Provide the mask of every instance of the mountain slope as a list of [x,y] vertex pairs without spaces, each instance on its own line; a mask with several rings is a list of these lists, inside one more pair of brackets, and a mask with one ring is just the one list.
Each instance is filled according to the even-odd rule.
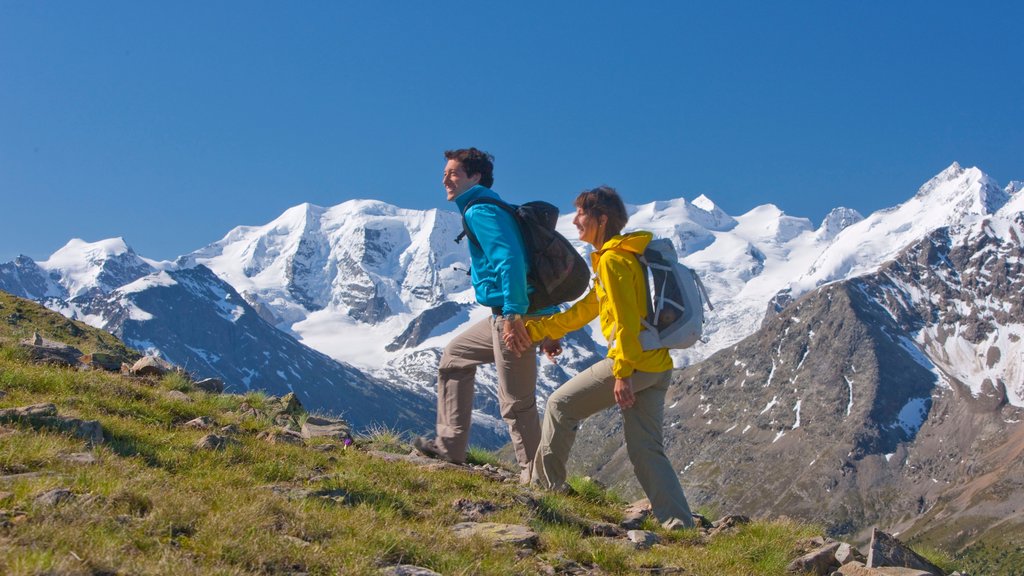
[[[1018,456],[1024,452],[1024,419],[1019,386],[1024,350],[1021,344],[1024,284],[1024,217],[1019,213],[1001,213],[960,229],[940,228],[904,250],[874,273],[817,288],[767,320],[757,333],[676,375],[666,410],[666,449],[692,499],[732,512],[765,515],[785,509],[799,517],[823,523],[835,534],[855,534],[877,524],[960,547],[1001,534],[1024,534],[1024,463]],[[614,412],[603,414],[580,430],[580,455],[601,477],[613,482],[631,482],[622,465],[626,457],[616,430],[620,422]],[[967,528],[958,532],[948,529],[954,521]]]

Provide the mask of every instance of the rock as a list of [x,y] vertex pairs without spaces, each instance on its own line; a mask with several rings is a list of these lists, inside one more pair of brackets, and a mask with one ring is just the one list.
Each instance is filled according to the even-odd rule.
[[91,444],[101,444],[104,440],[102,429],[98,421],[84,421],[80,419],[60,416],[58,415],[56,406],[52,404],[37,404],[19,408],[0,410],[0,422],[20,422],[36,428],[49,428],[64,432],[69,432],[78,437],[84,439]]
[[25,420],[42,417],[52,417],[57,416],[57,409],[55,405],[51,403],[46,403],[42,404],[38,404],[17,408],[0,410],[0,419]]
[[5,391],[1,390],[0,391],[0,399],[4,398],[7,394]]
[[824,545],[792,561],[786,568],[787,572],[792,572],[804,574],[811,574],[817,576],[824,576],[832,573],[834,569],[840,567],[840,562],[836,559],[835,554],[841,543],[837,542],[832,542]]
[[63,488],[58,488],[46,492],[36,497],[35,502],[37,505],[50,507],[59,505],[72,500],[76,497],[70,490]]
[[399,565],[391,566],[381,569],[379,573],[386,576],[441,576],[441,574],[428,569],[416,566],[403,564]]
[[642,525],[645,519],[652,514],[651,504],[648,499],[643,499],[631,504],[624,512],[623,519],[619,525],[628,530],[639,529]]
[[303,424],[301,428],[301,434],[303,438],[331,437],[340,439],[351,438],[351,429],[347,422],[343,420],[335,420],[314,416],[309,416]]
[[204,430],[212,428],[214,422],[210,417],[204,416],[200,416],[181,425],[184,427],[193,429]]
[[[712,524],[708,535],[713,536],[742,525],[750,523],[750,518],[742,515],[728,515],[721,518]],[[702,523],[708,521],[704,518],[700,517],[702,522],[698,523],[697,519],[699,515],[694,515],[695,523],[702,527],[705,525]]]
[[702,530],[710,530],[714,528],[714,524],[709,520],[701,514],[693,513],[692,515],[694,523],[696,527]]
[[199,449],[210,450],[221,450],[225,448],[230,444],[238,443],[237,441],[229,438],[213,434],[208,434],[202,438],[196,443],[195,447]]
[[588,535],[602,537],[620,537],[626,534],[626,531],[618,525],[605,522],[593,522],[586,526],[584,531]]
[[940,576],[946,576],[944,571],[916,553],[893,536],[874,528],[867,558],[866,566],[870,568],[893,567],[913,568]]
[[209,393],[218,394],[223,393],[225,388],[223,381],[217,378],[208,378],[195,382],[194,386],[199,389]]
[[834,572],[833,571],[831,576],[934,576],[931,572],[919,570],[913,568],[893,567],[870,568],[858,561],[853,561],[844,565]]
[[627,533],[627,538],[634,543],[637,549],[646,549],[656,544],[660,543],[660,538],[652,532],[641,530],[629,530]]
[[863,563],[866,562],[866,558],[858,549],[847,543],[841,543],[835,554],[836,560],[842,565],[855,561]]
[[276,429],[262,432],[257,435],[257,439],[265,441],[271,444],[278,444],[280,443],[296,445],[304,445],[304,441],[300,433],[287,429]]
[[147,356],[137,361],[131,368],[130,371],[133,375],[140,376],[162,376],[170,372],[174,369],[172,365],[160,358],[155,356]]
[[178,390],[171,390],[166,393],[167,398],[171,400],[190,403],[193,400],[186,394]]
[[495,512],[499,510],[498,506],[492,502],[488,501],[474,501],[467,499],[461,498],[453,501],[453,508],[458,511],[461,517],[465,521],[478,521],[485,515]]
[[82,355],[80,350],[64,343],[45,339],[35,332],[34,337],[23,341],[19,344],[21,348],[27,350],[33,362],[45,364],[53,364],[63,366],[77,366]]
[[539,542],[538,535],[526,526],[485,522],[483,523],[466,522],[454,525],[451,529],[455,535],[462,538],[480,537],[496,544],[505,544],[522,547],[536,548]]
[[239,415],[245,417],[260,418],[266,414],[262,411],[254,407],[247,402],[243,402],[239,407],[236,412]]
[[98,460],[94,454],[90,452],[82,452],[78,453],[64,454],[59,456],[59,459],[65,462],[75,464],[82,464],[86,465],[98,463]]
[[80,358],[81,363],[94,369],[98,369],[110,372],[119,372],[123,363],[123,358],[112,354],[95,352],[95,353],[85,355]]
[[311,546],[311,543],[304,540],[298,537],[293,536],[289,535],[285,535],[281,538],[288,542],[296,545],[303,548]]
[[219,429],[221,434],[236,434],[238,431],[238,427],[233,424],[229,424]]

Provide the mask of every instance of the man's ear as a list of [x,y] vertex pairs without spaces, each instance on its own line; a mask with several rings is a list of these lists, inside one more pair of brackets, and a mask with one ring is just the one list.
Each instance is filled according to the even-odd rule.
[[475,173],[477,174],[469,175],[467,176],[468,180],[474,184],[472,185],[478,185],[480,182],[482,178],[482,174],[480,173]]

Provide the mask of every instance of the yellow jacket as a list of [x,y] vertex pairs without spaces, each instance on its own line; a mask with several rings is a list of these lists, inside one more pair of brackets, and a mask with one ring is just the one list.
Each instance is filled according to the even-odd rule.
[[544,338],[560,338],[569,332],[582,328],[599,314],[602,333],[609,343],[608,356],[614,360],[613,373],[616,378],[628,378],[634,371],[661,372],[673,368],[672,359],[666,349],[643,351],[639,339],[642,317],[647,314],[648,300],[642,270],[635,254],[641,254],[652,238],[652,233],[641,231],[612,237],[600,249],[591,254],[592,266],[596,274],[594,286],[585,297],[563,312],[525,322],[532,340],[538,341]]

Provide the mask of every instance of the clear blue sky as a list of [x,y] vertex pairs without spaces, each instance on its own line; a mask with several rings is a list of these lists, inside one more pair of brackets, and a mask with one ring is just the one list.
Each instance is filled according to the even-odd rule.
[[768,202],[817,222],[834,206],[850,206],[866,214],[909,198],[922,183],[954,161],[980,167],[1001,183],[1024,178],[1024,9],[1021,2],[862,1],[702,2],[483,2],[468,8],[440,2],[20,1],[0,0],[0,262],[22,253],[41,260],[75,236],[90,241],[122,235],[142,256],[168,260],[217,240],[235,226],[263,224],[302,201],[328,206],[353,198],[376,198],[407,208],[451,207],[440,184],[444,149],[475,145],[496,155],[496,189],[512,201],[545,198],[568,210],[577,191],[600,184],[615,185],[630,203],[706,194],[732,215]]

